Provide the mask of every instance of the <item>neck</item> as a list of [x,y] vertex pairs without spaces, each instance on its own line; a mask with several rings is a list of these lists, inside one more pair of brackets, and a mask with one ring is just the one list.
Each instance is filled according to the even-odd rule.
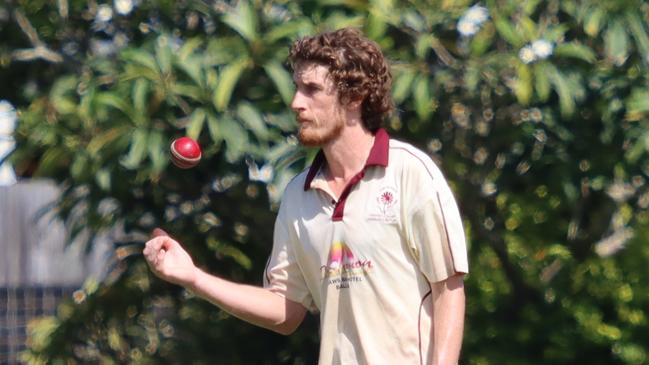
[[344,128],[341,136],[323,147],[323,151],[327,161],[327,172],[330,178],[336,180],[348,180],[362,170],[365,164],[374,143],[374,135],[365,128],[359,127],[357,128]]

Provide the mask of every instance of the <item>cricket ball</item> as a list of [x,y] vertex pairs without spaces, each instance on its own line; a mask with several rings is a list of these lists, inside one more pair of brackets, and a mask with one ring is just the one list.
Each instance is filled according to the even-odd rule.
[[182,137],[173,141],[170,147],[171,160],[174,165],[182,169],[188,169],[197,165],[201,159],[202,153],[199,144],[191,138],[187,137]]

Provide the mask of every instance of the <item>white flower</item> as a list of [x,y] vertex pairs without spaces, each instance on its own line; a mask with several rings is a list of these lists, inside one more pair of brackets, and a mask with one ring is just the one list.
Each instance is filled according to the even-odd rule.
[[519,58],[526,64],[528,64],[535,61],[537,57],[532,48],[530,45],[523,47],[519,52]]
[[479,5],[475,5],[468,9],[468,11],[462,16],[465,20],[476,24],[477,25],[481,24],[488,19],[489,15],[488,9]]
[[109,5],[103,4],[99,6],[96,14],[95,21],[99,23],[104,23],[108,22],[112,19],[113,13],[113,9]]
[[119,14],[123,15],[127,15],[133,10],[134,4],[132,0],[114,0],[114,5],[115,9]]
[[468,37],[473,35],[477,33],[479,29],[479,26],[475,23],[467,21],[463,19],[461,19],[458,23],[457,28],[459,33],[463,36]]
[[479,5],[475,5],[470,8],[467,11],[459,20],[457,26],[458,32],[463,36],[467,37],[472,36],[477,33],[480,28],[481,24],[488,19],[489,15],[488,9]]
[[540,39],[535,41],[531,44],[531,48],[538,59],[545,59],[551,55],[552,55],[554,47],[552,43],[544,39]]

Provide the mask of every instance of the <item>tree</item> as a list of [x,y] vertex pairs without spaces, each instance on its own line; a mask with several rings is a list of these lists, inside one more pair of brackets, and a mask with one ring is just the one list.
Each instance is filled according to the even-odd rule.
[[[463,364],[598,363],[642,364],[649,361],[643,343],[649,331],[645,312],[649,282],[641,273],[649,258],[649,225],[647,85],[649,7],[641,1],[605,2],[492,0],[485,3],[426,1],[312,2],[297,4],[281,1],[150,2],[137,5],[124,0],[109,4],[16,2],[3,24],[2,76],[28,70],[30,78],[11,76],[7,84],[20,113],[16,152],[12,158],[21,173],[54,178],[66,188],[57,208],[74,232],[123,227],[125,240],[117,243],[115,268],[103,284],[89,284],[54,317],[35,326],[32,347],[24,357],[32,363],[68,359],[84,362],[213,363],[216,348],[223,363],[313,363],[316,351],[315,322],[291,338],[281,338],[233,320],[204,302],[187,297],[187,293],[152,278],[137,253],[148,229],[161,224],[186,244],[200,265],[240,281],[258,282],[270,247],[273,209],[286,181],[308,162],[313,152],[299,148],[291,136],[294,120],[287,107],[293,91],[289,72],[283,63],[289,43],[301,35],[343,26],[358,26],[381,45],[393,63],[394,95],[399,111],[388,123],[389,131],[426,149],[443,168],[459,200],[469,239],[472,274],[467,278],[468,315]],[[204,148],[204,161],[194,170],[181,172],[167,163],[168,140],[183,134],[198,138]],[[17,52],[25,43],[25,34],[36,52]],[[14,94],[33,81],[32,93]]]

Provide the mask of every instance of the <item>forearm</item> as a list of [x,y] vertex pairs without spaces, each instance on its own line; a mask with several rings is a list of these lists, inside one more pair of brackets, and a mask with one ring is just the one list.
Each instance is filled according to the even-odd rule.
[[458,275],[439,283],[432,284],[433,296],[433,337],[433,364],[438,365],[455,365],[458,361],[462,343],[464,323],[465,307],[465,298],[462,275]]
[[282,334],[290,334],[301,323],[306,311],[302,306],[264,288],[231,282],[196,269],[196,276],[194,282],[186,288],[234,316],[252,324],[269,329]]

